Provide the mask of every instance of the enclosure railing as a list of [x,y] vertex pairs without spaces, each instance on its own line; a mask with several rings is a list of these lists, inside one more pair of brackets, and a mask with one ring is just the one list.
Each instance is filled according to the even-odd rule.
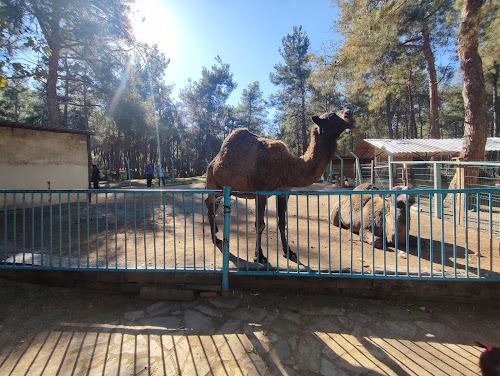
[[205,212],[204,199],[216,191],[202,190],[58,190],[36,191],[0,191],[0,267],[106,270],[184,271],[191,272],[221,270],[222,258],[220,253],[201,229],[205,227]]
[[[377,187],[384,189],[398,185],[408,185],[413,189],[432,188],[436,189],[453,188],[500,188],[500,162],[473,162],[451,161],[394,161],[390,163],[392,170],[392,185],[389,181],[389,163],[379,163],[373,168],[369,165],[362,165],[364,182],[373,181]],[[474,209],[477,205],[480,210],[480,218],[484,221],[488,221],[488,213],[483,209],[488,208],[490,197],[494,208],[500,208],[500,189],[491,196],[480,194],[476,198],[473,194],[468,200],[468,209]],[[439,218],[443,215],[452,216],[451,196],[435,195],[433,203],[435,216]],[[494,232],[498,232],[500,220],[499,210],[493,209]],[[442,210],[440,203],[442,199],[446,200]]]
[[[493,205],[493,196],[499,193],[498,189],[490,189],[441,190],[313,191],[281,192],[260,192],[268,201],[264,217],[266,224],[262,238],[262,247],[264,254],[270,262],[266,266],[246,261],[254,257],[256,241],[253,219],[248,218],[249,207],[248,200],[237,198],[232,206],[233,213],[231,221],[231,253],[235,255],[235,273],[248,274],[275,274],[330,277],[335,276],[362,278],[437,279],[464,280],[500,280],[500,244],[498,236],[498,221],[493,220],[500,210]],[[280,194],[288,196],[288,210],[286,214],[286,236],[293,251],[297,251],[297,262],[293,262],[284,257],[279,236],[277,205],[277,198]],[[437,196],[449,198],[451,207],[449,215],[436,218],[433,213],[434,207],[428,204]],[[469,208],[469,199],[477,200],[481,194],[488,197],[489,206]],[[445,201],[441,200],[439,205],[444,212]]]
[[[500,281],[500,250],[498,217],[500,210],[493,199],[500,193],[498,188],[480,188],[443,190],[429,189],[394,191],[362,191],[334,190],[316,191],[258,192],[268,202],[263,214],[265,223],[260,246],[269,263],[261,264],[253,262],[257,242],[255,219],[259,214],[252,199],[244,198],[255,192],[240,192],[238,197],[230,197],[230,187],[223,191],[158,189],[146,190],[96,190],[0,191],[0,269],[46,269],[120,271],[213,272],[221,273],[227,289],[228,274],[283,275],[329,277]],[[285,258],[279,230],[278,200],[281,195],[287,198],[284,233],[291,250],[297,253],[297,259]],[[204,200],[211,195],[219,197],[214,202],[215,219],[222,241],[213,243]],[[439,219],[434,215],[436,198],[443,214]]]

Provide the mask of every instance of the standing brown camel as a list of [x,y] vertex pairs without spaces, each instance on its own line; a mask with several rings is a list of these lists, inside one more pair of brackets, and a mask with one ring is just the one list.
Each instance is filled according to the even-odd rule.
[[[294,187],[305,187],[317,181],[324,172],[335,154],[338,139],[344,130],[355,128],[354,119],[350,110],[343,110],[336,113],[326,113],[319,116],[312,116],[312,121],[316,124],[312,126],[310,142],[305,154],[300,157],[293,156],[283,142],[260,137],[243,128],[237,129],[227,136],[223,143],[219,152],[210,163],[207,170],[206,189],[221,189],[225,186],[229,186],[233,191],[247,192],[270,191],[286,191]],[[289,248],[285,232],[286,221],[285,216],[288,196],[281,194],[278,198],[278,223],[284,255],[293,262],[297,260],[296,253]],[[264,218],[266,203],[266,197],[257,195],[256,205],[257,209],[256,228],[257,233],[256,254],[255,261],[262,263],[267,263],[267,259],[263,254],[261,247],[261,239],[265,226]],[[209,195],[205,201],[213,240],[216,244],[222,241],[215,236],[218,230],[215,221],[215,213],[218,205],[214,201],[214,195]],[[255,199],[256,195],[245,195],[249,198]]]

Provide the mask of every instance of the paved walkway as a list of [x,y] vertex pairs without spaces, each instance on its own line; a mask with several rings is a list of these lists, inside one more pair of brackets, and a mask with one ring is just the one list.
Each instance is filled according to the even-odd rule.
[[435,303],[379,301],[337,296],[309,296],[289,294],[234,292],[230,297],[201,298],[187,302],[155,302],[143,300],[136,296],[113,295],[85,290],[56,288],[0,280],[0,375],[240,375],[478,375],[479,348],[472,346],[475,340],[498,345],[500,338],[500,317],[497,306]]

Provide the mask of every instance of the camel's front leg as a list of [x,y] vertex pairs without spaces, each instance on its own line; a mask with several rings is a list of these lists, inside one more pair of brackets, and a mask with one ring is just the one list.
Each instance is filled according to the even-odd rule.
[[265,223],[264,219],[267,200],[266,196],[262,196],[256,195],[256,206],[257,210],[256,215],[256,244],[255,257],[254,261],[264,264],[267,264],[267,259],[264,255],[261,246],[261,240],[262,234],[265,228]]
[[278,225],[280,233],[283,250],[284,254],[283,255],[284,257],[289,259],[290,261],[297,262],[297,257],[296,253],[292,251],[288,245],[286,234],[286,217],[287,207],[288,195],[279,195],[278,198]]
[[379,249],[383,249],[383,238],[372,233],[371,228],[369,229],[360,229],[360,233],[359,236],[360,240],[366,243],[372,245],[372,243],[374,247]]
[[215,218],[215,214],[217,210],[219,204],[217,199],[216,199],[215,195],[208,195],[208,196],[205,201],[205,202],[207,209],[207,214],[210,226],[211,233],[211,237],[214,244],[220,244],[223,242],[218,238],[217,238],[216,234],[218,231],[218,229]]

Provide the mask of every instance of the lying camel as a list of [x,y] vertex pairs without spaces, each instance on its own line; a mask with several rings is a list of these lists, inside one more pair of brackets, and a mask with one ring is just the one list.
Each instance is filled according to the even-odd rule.
[[[384,212],[385,214],[385,222],[386,244],[394,246],[397,232],[398,247],[406,244],[406,235],[410,227],[410,215],[408,211],[408,223],[406,222],[407,218],[407,211],[415,202],[414,196],[402,193],[397,196],[396,201],[396,207],[394,207],[394,198],[391,194],[389,197],[383,197],[379,194],[352,195],[352,200],[348,197],[342,198],[340,202],[340,212],[338,203],[335,204],[331,212],[332,225],[348,229],[352,226],[352,231],[360,236],[360,240],[364,241],[365,243],[372,244],[372,238],[374,247],[383,249],[384,223]],[[368,183],[363,183],[352,190],[379,190],[375,185]],[[408,186],[396,186],[392,190],[406,190]],[[360,235],[361,221],[362,217],[363,230]]]

